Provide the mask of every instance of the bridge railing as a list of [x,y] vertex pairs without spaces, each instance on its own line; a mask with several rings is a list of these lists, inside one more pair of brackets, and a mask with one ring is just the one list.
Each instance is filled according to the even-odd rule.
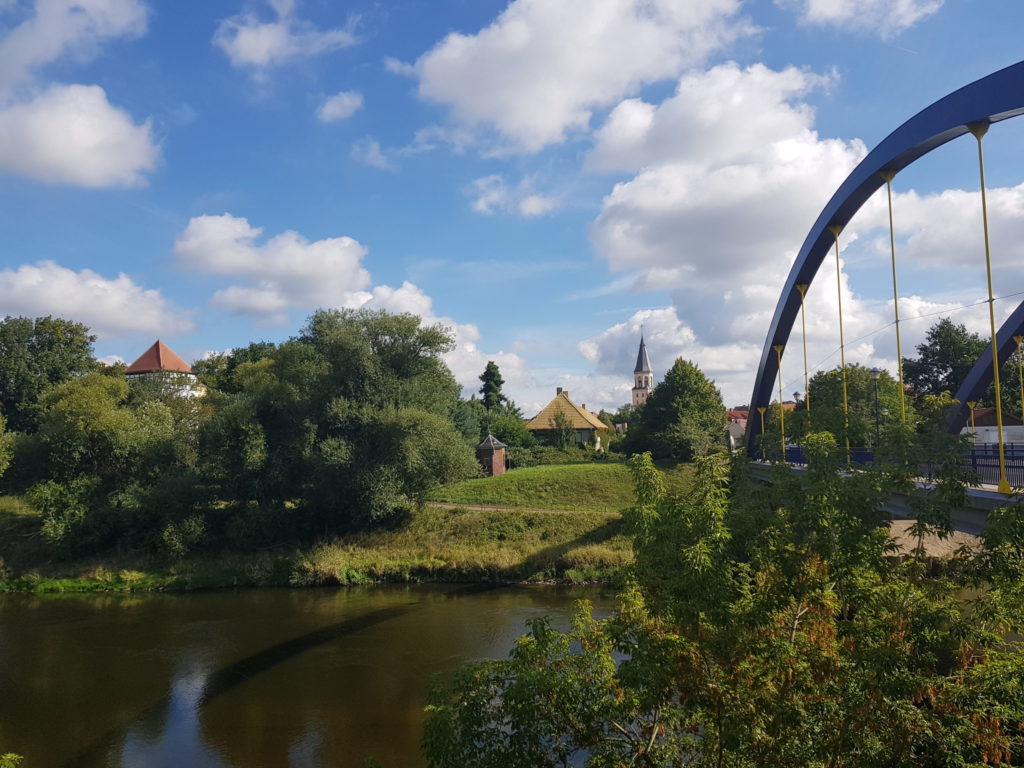
[[[1000,478],[998,444],[979,443],[973,446],[963,455],[962,464],[977,474],[983,484],[997,485]],[[1024,487],[1024,443],[1005,443],[1004,448],[1004,459],[1008,481],[1014,487]],[[785,462],[795,465],[806,465],[807,461],[802,445],[787,445],[785,453]],[[874,461],[874,452],[868,447],[852,447],[851,452],[851,464],[864,465]],[[764,459],[776,461],[780,459],[780,450],[777,446],[772,450],[765,450]],[[927,464],[921,467],[920,476],[926,478],[931,478],[934,473],[934,466]]]

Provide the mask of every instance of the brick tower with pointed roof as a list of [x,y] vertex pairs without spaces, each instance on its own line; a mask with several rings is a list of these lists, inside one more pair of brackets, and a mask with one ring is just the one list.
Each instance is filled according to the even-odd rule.
[[642,332],[634,373],[634,386],[632,390],[632,406],[639,406],[644,404],[653,389],[653,375]]

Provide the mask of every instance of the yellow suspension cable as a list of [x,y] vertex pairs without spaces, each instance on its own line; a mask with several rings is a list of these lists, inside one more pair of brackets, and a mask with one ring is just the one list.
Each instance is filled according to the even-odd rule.
[[995,400],[1000,476],[998,492],[1010,494],[1012,490],[1006,475],[1001,399],[1000,376],[995,321],[989,234],[982,140],[989,127],[988,122],[976,122],[967,125],[968,130],[977,138],[981,194],[983,226],[988,293],[992,355],[993,359],[993,380],[995,391]]
[[851,460],[851,452],[849,436],[849,419],[848,396],[845,355],[845,345],[843,323],[839,236],[843,227],[836,225],[831,225],[828,230],[833,234],[835,245],[838,308],[839,324],[842,388],[845,444],[848,465]]
[[892,278],[897,357],[901,418],[901,424],[906,424],[906,416],[905,395],[902,362],[897,280],[892,198],[892,182],[896,174],[891,171],[886,171],[880,174],[886,184],[887,189],[891,255]]
[[804,375],[805,390],[804,391],[805,405],[808,427],[810,426],[810,420],[811,407],[809,395],[809,374],[806,335],[805,308],[805,298],[806,292],[809,286],[806,284],[798,284],[796,287],[800,294],[801,300],[801,315]]
[[779,394],[780,439],[782,454],[782,461],[786,461],[785,435],[784,422],[783,385],[781,367],[782,352],[785,346],[781,345],[776,345],[772,348],[776,351],[778,366]]

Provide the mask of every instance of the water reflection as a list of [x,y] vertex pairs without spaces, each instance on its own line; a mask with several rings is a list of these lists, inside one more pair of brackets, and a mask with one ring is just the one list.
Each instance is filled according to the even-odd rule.
[[27,755],[29,766],[357,766],[369,754],[386,766],[417,765],[424,691],[429,675],[479,657],[504,657],[529,618],[551,614],[557,625],[566,626],[574,598],[594,598],[599,613],[606,612],[611,601],[593,592],[552,588],[504,588],[411,586],[328,590],[266,590],[189,595],[1,597],[0,602],[0,747]]

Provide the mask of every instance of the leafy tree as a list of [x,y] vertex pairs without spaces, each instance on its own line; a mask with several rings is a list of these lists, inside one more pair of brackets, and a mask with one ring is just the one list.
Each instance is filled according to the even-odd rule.
[[500,406],[506,399],[502,392],[502,387],[504,382],[497,364],[493,361],[488,361],[484,371],[479,378],[482,383],[480,391],[481,396],[484,407],[490,410]]
[[988,346],[989,342],[973,332],[969,332],[964,324],[958,324],[947,318],[942,318],[928,329],[924,342],[917,345],[918,359],[903,358],[904,380],[916,395],[939,395],[944,391],[955,393],[978,358]]
[[[785,425],[787,440],[799,441],[805,435],[811,432],[829,431],[842,444],[847,433],[852,447],[875,446],[875,382],[870,369],[858,364],[852,364],[846,370],[849,431],[845,431],[844,421],[841,371],[819,371],[809,381],[811,411],[808,415],[805,403],[801,400],[794,411],[787,412]],[[899,383],[888,371],[881,371],[877,380],[879,433],[900,421]],[[778,405],[774,403],[765,413],[766,427],[766,438],[774,446],[779,442]],[[912,403],[907,400],[908,422],[913,424],[916,418]]]
[[[637,503],[625,518],[635,538],[635,564],[614,616],[596,621],[582,602],[566,634],[536,620],[507,660],[476,663],[432,689],[423,743],[430,768],[520,766],[828,766],[840,768],[898,765],[1010,765],[1024,744],[1024,651],[1009,633],[1024,631],[1024,555],[1020,511],[1010,507],[997,515],[979,550],[963,552],[952,567],[931,569],[919,550],[894,559],[881,502],[895,489],[913,485],[917,462],[890,462],[856,473],[839,472],[844,456],[828,433],[805,437],[811,464],[805,474],[779,468],[774,484],[766,488],[748,479],[741,461],[731,469],[720,454],[698,459],[695,486],[684,498],[669,497],[648,455],[632,458]],[[963,491],[962,476],[946,473],[920,500],[916,525],[920,533],[939,532],[950,526],[949,514]],[[898,450],[914,451],[912,431],[902,430]]]
[[10,464],[13,455],[14,439],[14,435],[6,431],[6,422],[2,415],[0,415],[0,476],[3,476]]
[[[917,346],[918,359],[904,359],[904,380],[913,393],[916,403],[920,405],[925,395],[939,396],[945,391],[954,396],[979,357],[990,353],[990,340],[970,331],[962,324],[957,324],[947,318],[942,318],[929,329],[923,342]],[[1000,369],[1002,388],[1002,407],[1006,412],[1021,413],[1020,383],[1017,362],[1012,356]],[[995,402],[995,386],[990,384],[978,402],[992,407]]]
[[486,410],[480,400],[474,396],[467,400],[458,399],[453,406],[451,412],[451,418],[457,429],[467,442],[474,444],[487,435],[483,433],[483,424],[486,420],[488,415]]
[[571,417],[559,407],[552,421],[552,442],[559,448],[564,450],[575,445],[576,439],[576,432]]
[[52,385],[96,369],[98,365],[92,355],[92,346],[95,338],[84,325],[51,316],[34,318],[8,316],[0,322],[0,404],[7,419],[8,427],[15,431],[32,431],[36,429],[38,416],[36,406],[41,394]]
[[627,436],[625,447],[630,454],[650,450],[656,458],[672,458],[678,461],[688,461],[707,452],[713,445],[722,441],[726,423],[726,413],[719,390],[700,370],[697,365],[679,357],[667,372],[662,382],[656,386],[638,413],[638,421],[631,426]]

